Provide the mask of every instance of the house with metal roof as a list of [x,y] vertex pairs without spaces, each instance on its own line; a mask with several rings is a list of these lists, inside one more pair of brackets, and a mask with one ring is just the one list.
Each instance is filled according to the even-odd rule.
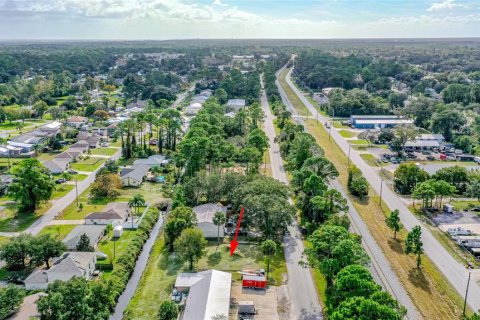
[[137,159],[133,164],[133,166],[143,165],[144,166],[149,166],[149,169],[155,166],[163,166],[169,163],[169,160],[163,155],[152,155],[145,159]]
[[227,111],[237,111],[237,112],[246,107],[246,103],[245,99],[229,99],[227,102],[226,107],[227,105]]
[[128,218],[131,214],[131,209],[127,202],[111,202],[100,212],[94,212],[85,217],[85,224],[90,225],[105,225],[112,224],[113,226],[122,225]]
[[98,243],[104,235],[106,226],[101,225],[78,225],[63,239],[63,243],[67,246],[67,249],[71,251],[75,251],[82,235],[85,234],[89,238],[90,244],[93,248],[97,247]]
[[195,273],[182,273],[178,275],[175,284],[175,288],[180,292],[188,292],[185,309],[181,320],[209,320],[223,316],[228,318],[230,307],[231,286],[232,278],[232,274],[212,269],[206,271]]
[[218,234],[222,239],[225,235],[223,226],[220,226],[220,228],[213,223],[213,219],[216,212],[222,212],[225,216],[227,211],[226,207],[220,204],[212,203],[200,205],[192,208],[197,218],[197,227],[202,231],[203,235],[207,238],[216,238]]
[[147,165],[137,164],[130,168],[124,168],[120,173],[120,178],[122,185],[123,186],[136,187],[140,186],[143,182],[151,166]]
[[26,278],[24,282],[26,290],[46,290],[50,284],[57,280],[63,281],[67,281],[75,277],[81,277],[87,279],[87,280],[91,278],[95,270],[95,265],[97,260],[95,252],[66,252],[61,257],[53,259],[53,264],[51,268],[47,270],[36,270]]

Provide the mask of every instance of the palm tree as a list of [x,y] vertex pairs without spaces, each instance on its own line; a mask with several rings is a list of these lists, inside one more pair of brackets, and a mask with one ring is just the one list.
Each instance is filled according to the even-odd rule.
[[128,203],[129,207],[134,208],[135,208],[135,213],[137,216],[138,212],[138,208],[142,206],[145,206],[145,200],[144,196],[140,193],[136,193],[129,201]]
[[217,249],[219,245],[219,232],[220,226],[225,224],[226,220],[225,214],[222,212],[216,212],[214,215],[213,220],[213,224],[217,226]]
[[107,226],[106,224],[106,229],[105,231],[107,232],[107,236],[110,240],[110,234],[113,229],[113,228],[112,224],[108,224]]

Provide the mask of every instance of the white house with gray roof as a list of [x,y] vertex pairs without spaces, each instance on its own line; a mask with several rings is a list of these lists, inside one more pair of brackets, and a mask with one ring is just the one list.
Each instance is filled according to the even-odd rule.
[[131,209],[127,202],[111,202],[100,212],[94,212],[85,217],[85,224],[90,225],[103,225],[112,224],[113,226],[122,225],[127,219],[131,214]]
[[95,265],[97,260],[95,252],[66,252],[61,257],[53,259],[53,264],[51,268],[47,270],[36,270],[26,278],[24,282],[26,290],[46,290],[49,284],[57,280],[63,281],[67,281],[75,277],[81,277],[87,279],[87,280],[91,278],[95,270]]
[[233,111],[237,112],[246,107],[246,103],[245,99],[229,99],[227,102],[226,107],[227,105],[227,111]]
[[209,203],[193,207],[193,210],[196,215],[197,219],[197,227],[202,230],[203,234],[206,238],[216,238],[219,231],[219,235],[222,239],[225,235],[223,226],[220,226],[219,230],[217,226],[213,222],[213,218],[216,212],[222,212],[225,216],[227,211],[226,207],[220,204],[213,203]]
[[78,225],[64,238],[63,242],[67,247],[68,250],[72,251],[76,251],[77,245],[79,242],[82,235],[85,234],[89,238],[90,244],[93,248],[96,248],[98,243],[104,235],[106,226],[102,225]]
[[130,168],[123,168],[120,174],[120,179],[123,187],[139,187],[143,182],[151,166],[147,165],[134,165],[134,166]]

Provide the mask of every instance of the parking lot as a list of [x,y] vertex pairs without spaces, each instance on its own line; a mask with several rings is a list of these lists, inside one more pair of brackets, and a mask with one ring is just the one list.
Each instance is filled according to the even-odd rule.
[[[232,285],[231,296],[237,303],[240,301],[253,301],[258,314],[253,316],[243,317],[244,319],[267,320],[278,320],[280,319],[277,312],[277,287],[269,287],[267,290],[243,289],[240,283],[236,283]],[[229,320],[236,320],[240,319],[238,315],[238,307],[235,306],[230,308]]]

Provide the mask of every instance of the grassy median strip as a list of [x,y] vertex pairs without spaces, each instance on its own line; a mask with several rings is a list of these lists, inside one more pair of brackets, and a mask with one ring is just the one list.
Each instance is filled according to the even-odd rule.
[[299,113],[301,115],[307,116],[305,115],[311,116],[310,112],[295,93],[286,82],[285,78],[287,74],[290,70],[290,68],[287,68],[281,71],[279,78],[279,82],[282,87],[283,88],[288,99],[295,107]]
[[[386,214],[381,210],[377,196],[371,196],[369,202],[361,201],[352,195],[350,199],[368,227],[370,232],[385,255],[405,288],[412,299],[420,314],[426,319],[459,319],[462,311],[462,299],[427,256],[423,255],[423,261],[421,270],[416,269],[415,259],[404,253],[403,244],[407,233],[404,229],[397,235],[398,241],[393,240],[391,230],[386,226],[385,221]],[[308,131],[316,138],[317,142],[324,150],[326,155],[335,165],[340,173],[339,178],[340,183],[346,188],[348,175],[347,158],[335,142],[328,139],[328,132],[315,120],[306,121]],[[375,194],[371,187],[370,194]]]
[[[391,231],[385,224],[386,213],[382,211],[377,196],[371,196],[369,202],[361,201],[355,197],[349,196],[352,202],[366,224],[370,232],[390,263],[422,317],[426,319],[460,319],[462,312],[463,302],[460,296],[426,255],[423,256],[423,262],[421,270],[417,269],[414,257],[407,256],[404,252],[403,245],[407,233],[404,229],[397,235],[398,241],[393,240]],[[347,157],[333,140],[328,140],[328,133],[318,121],[311,119],[305,122],[308,132],[313,135],[320,146],[324,149],[326,157],[334,163],[340,174],[339,181],[346,189],[348,174]],[[306,106],[298,99],[291,101],[296,109],[301,110]],[[283,78],[279,82],[285,90],[288,85]],[[375,195],[374,191],[370,186],[370,195]]]

